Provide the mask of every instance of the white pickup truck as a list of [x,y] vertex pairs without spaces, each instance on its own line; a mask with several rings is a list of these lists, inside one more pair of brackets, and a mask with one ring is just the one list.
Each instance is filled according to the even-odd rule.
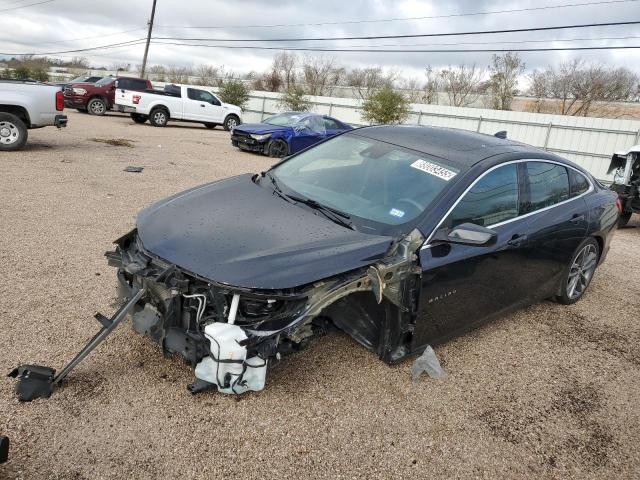
[[0,83],[0,151],[11,151],[21,149],[26,143],[28,135],[28,130],[48,126],[65,127],[67,123],[67,116],[62,114],[64,107],[64,100],[63,93],[59,87],[31,82],[3,80]]
[[165,127],[170,120],[176,120],[189,122],[202,123],[208,128],[214,128],[218,125],[222,125],[229,132],[242,122],[242,111],[240,107],[221,102],[213,93],[200,87],[189,86],[167,85],[163,91],[148,91],[144,92],[116,89],[115,104],[121,106],[125,111],[130,113],[133,120],[138,123],[145,123],[148,119],[152,126]]

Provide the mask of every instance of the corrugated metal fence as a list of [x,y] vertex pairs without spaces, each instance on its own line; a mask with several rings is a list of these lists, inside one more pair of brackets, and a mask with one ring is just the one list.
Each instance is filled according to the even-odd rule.
[[[584,117],[575,117],[535,113],[502,111],[486,109],[455,107],[435,105],[412,104],[410,117],[406,123],[458,128],[490,134],[503,130],[508,131],[508,137],[558,154],[575,162],[584,167],[600,180],[610,180],[611,176],[606,173],[612,153],[640,143],[640,121]],[[360,101],[353,99],[330,97],[309,97],[312,104],[312,110],[318,113],[331,115],[355,126],[365,125],[360,114]],[[246,110],[245,122],[258,122],[267,116],[283,110],[278,104],[280,94],[269,92],[252,92]]]

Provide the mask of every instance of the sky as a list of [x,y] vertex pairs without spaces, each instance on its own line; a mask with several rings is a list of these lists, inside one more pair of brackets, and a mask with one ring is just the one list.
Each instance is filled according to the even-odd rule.
[[[482,15],[460,15],[481,12],[490,12],[595,2],[599,0],[520,0],[511,2],[482,0],[450,0],[446,2],[433,0],[158,0],[153,36],[230,39],[256,39],[251,45],[264,46],[285,45],[335,47],[384,45],[388,48],[517,48],[528,47],[640,45],[640,25],[615,26],[539,32],[427,38],[290,43],[267,43],[260,40],[276,38],[422,34],[640,20],[640,0]],[[0,53],[42,53],[111,44],[144,38],[153,0],[104,0],[99,2],[76,0],[0,0]],[[149,53],[149,64],[192,66],[203,64],[221,66],[240,74],[267,69],[276,51],[176,46],[152,44]],[[339,64],[349,68],[357,67],[380,66],[400,72],[405,76],[419,78],[427,65],[442,67],[464,63],[486,67],[491,59],[491,53],[340,53],[322,54],[335,57]],[[528,71],[579,57],[589,62],[598,62],[640,70],[640,49],[566,52],[521,52]],[[118,63],[141,64],[144,48],[143,44],[88,52],[51,55],[63,59],[77,55],[87,57],[93,66],[108,66]],[[433,17],[417,20],[377,21],[410,17]],[[535,43],[486,43],[491,42],[521,42],[531,40]],[[333,23],[348,21],[367,21],[363,23]],[[597,39],[563,42],[568,39]],[[611,37],[636,37],[632,38],[604,39]]]

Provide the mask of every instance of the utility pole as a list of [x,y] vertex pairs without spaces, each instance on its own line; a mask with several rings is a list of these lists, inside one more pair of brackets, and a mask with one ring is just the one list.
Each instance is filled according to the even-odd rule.
[[146,43],[140,75],[143,79],[145,77],[145,73],[147,61],[149,47],[152,33],[153,26],[157,0],[153,0],[152,10],[150,19],[148,23],[148,33]]

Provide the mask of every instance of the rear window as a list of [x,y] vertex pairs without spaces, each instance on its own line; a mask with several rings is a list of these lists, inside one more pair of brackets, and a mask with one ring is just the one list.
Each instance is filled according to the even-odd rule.
[[569,169],[570,191],[570,196],[575,197],[581,195],[589,190],[590,186],[589,182],[585,176],[578,172],[572,169]]
[[326,117],[323,118],[323,119],[325,127],[327,130],[337,130],[342,128],[336,121],[330,118]]
[[143,91],[147,89],[147,81],[140,79],[133,79],[123,78],[118,80],[118,88],[122,89],[131,90]]
[[525,209],[526,213],[549,207],[564,201],[570,198],[569,179],[567,169],[563,166],[557,164],[545,162],[526,162],[526,173],[529,185],[530,195],[530,201]]

